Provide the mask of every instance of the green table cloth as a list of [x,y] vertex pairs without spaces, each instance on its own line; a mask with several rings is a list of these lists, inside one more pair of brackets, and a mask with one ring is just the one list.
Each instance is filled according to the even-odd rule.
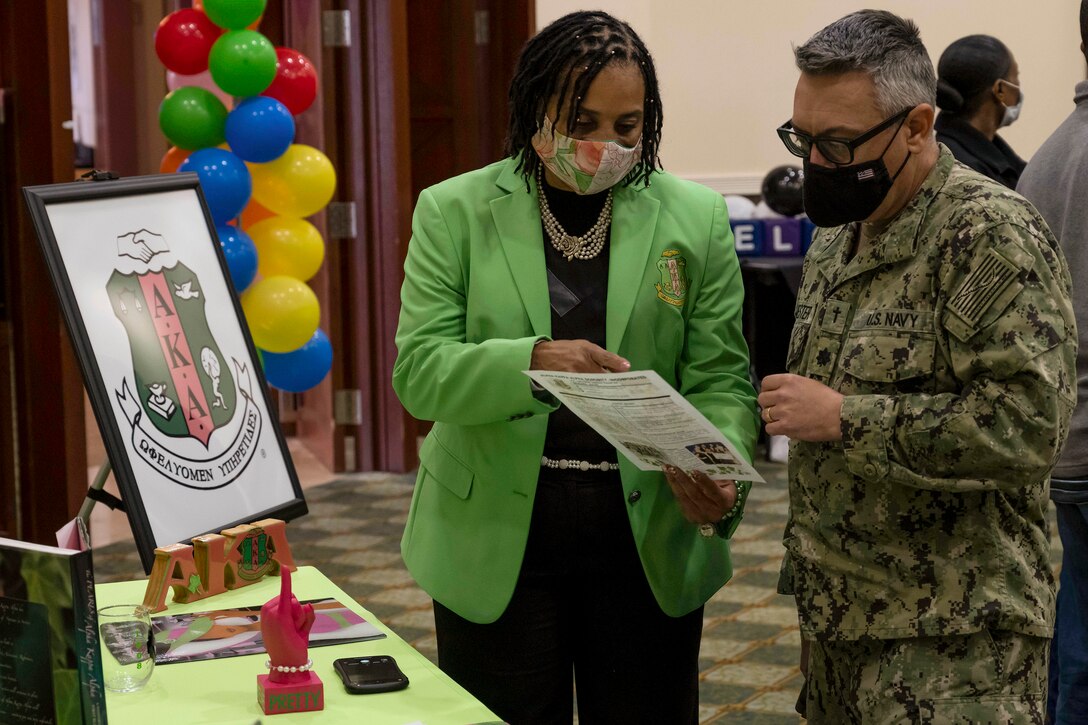
[[[147,686],[134,693],[106,692],[109,725],[149,725],[157,723],[225,724],[252,725],[258,721],[269,723],[347,723],[371,725],[460,725],[498,721],[494,714],[313,567],[301,567],[293,574],[292,589],[300,600],[333,597],[356,612],[388,635],[385,639],[311,648],[308,653],[324,686],[325,707],[322,711],[266,716],[257,701],[257,675],[267,673],[264,654],[156,666]],[[411,683],[407,689],[397,692],[361,695],[348,694],[333,668],[333,661],[340,657],[378,655],[392,655]],[[158,614],[195,612],[261,605],[279,593],[279,577],[268,577],[256,584],[189,604],[171,603],[166,611]],[[147,581],[142,580],[96,585],[97,607],[142,601]]]

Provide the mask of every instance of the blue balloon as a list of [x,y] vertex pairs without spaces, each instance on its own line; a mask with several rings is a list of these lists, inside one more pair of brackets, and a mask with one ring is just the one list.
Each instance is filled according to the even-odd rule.
[[295,132],[295,121],[287,107],[276,99],[263,96],[253,96],[242,101],[228,115],[225,127],[225,137],[233,153],[246,161],[261,163],[271,161],[283,155],[294,140]]
[[233,226],[224,224],[216,227],[218,238],[224,254],[234,288],[240,294],[251,284],[256,275],[258,267],[258,253],[255,245],[251,238],[244,231]]
[[216,224],[221,225],[238,216],[249,201],[252,189],[252,182],[249,171],[244,162],[237,156],[229,151],[217,148],[205,148],[194,152],[179,166],[178,172],[192,171],[197,173],[210,212]]
[[262,351],[265,375],[269,383],[274,387],[285,392],[298,393],[311,389],[320,383],[331,369],[333,356],[332,347],[327,335],[319,328],[310,340],[299,349],[286,353],[277,353]]

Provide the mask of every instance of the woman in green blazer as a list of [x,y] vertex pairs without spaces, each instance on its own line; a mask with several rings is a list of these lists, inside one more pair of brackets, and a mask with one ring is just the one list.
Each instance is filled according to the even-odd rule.
[[405,270],[393,386],[411,414],[435,422],[420,451],[421,466],[402,544],[403,559],[418,582],[434,599],[440,666],[499,715],[513,724],[571,722],[573,669],[581,723],[696,723],[698,660],[703,603],[732,576],[727,535],[740,514],[736,485],[677,470],[643,472],[522,374],[530,368],[590,372],[655,369],[750,458],[758,426],[741,326],[742,284],[722,196],[657,170],[662,113],[652,59],[633,29],[603,12],[568,14],[543,30],[523,50],[512,86],[507,159],[423,190],[417,204]]

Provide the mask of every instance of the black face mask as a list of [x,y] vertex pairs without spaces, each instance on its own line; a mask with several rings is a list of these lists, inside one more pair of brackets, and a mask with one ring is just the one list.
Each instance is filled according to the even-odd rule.
[[878,159],[870,161],[841,167],[824,167],[812,164],[807,157],[803,162],[803,200],[805,212],[812,222],[818,227],[832,227],[869,218],[880,205],[910,158],[909,153],[894,176],[890,176],[882,158],[894,140],[894,135]]

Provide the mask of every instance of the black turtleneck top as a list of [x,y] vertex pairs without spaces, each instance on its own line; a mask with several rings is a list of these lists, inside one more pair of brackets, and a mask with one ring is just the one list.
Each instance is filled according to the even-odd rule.
[[[609,251],[611,241],[609,228],[609,237],[600,253],[594,258],[586,260],[574,258],[569,261],[552,244],[546,230],[543,234],[551,305],[552,339],[583,339],[605,348],[605,338]],[[615,448],[563,405],[549,416],[544,455],[554,459],[573,459],[594,462],[618,460]],[[544,182],[541,187],[552,213],[566,233],[577,236],[586,233],[596,222],[607,198],[608,191],[590,195],[580,195],[555,188]]]
[[966,120],[942,111],[938,116],[935,125],[937,140],[949,148],[956,160],[1009,188],[1014,189],[1026,164],[999,135],[995,135],[992,142]]

